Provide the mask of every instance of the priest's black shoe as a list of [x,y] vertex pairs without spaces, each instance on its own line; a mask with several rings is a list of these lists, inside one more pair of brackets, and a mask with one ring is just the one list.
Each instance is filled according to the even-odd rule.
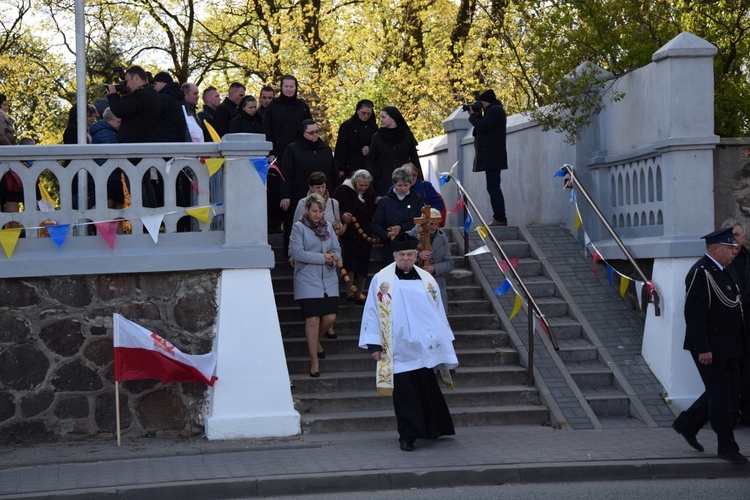
[[414,448],[413,444],[406,440],[400,440],[400,448],[402,451],[406,451],[410,452],[414,450]]
[[696,436],[679,431],[673,422],[672,427],[677,433],[681,435],[690,446],[696,450],[702,452],[704,451],[704,447],[698,442]]
[[746,464],[749,462],[747,457],[742,454],[738,452],[718,452],[718,457],[728,461],[733,464],[742,465]]

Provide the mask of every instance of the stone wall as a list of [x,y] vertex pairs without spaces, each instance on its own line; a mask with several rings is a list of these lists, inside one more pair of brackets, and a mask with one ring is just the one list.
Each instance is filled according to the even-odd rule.
[[719,226],[725,219],[732,218],[746,225],[750,224],[750,138],[729,138],[721,140],[714,153],[714,180],[715,228]]
[[[29,443],[98,436],[112,439],[115,431],[115,387],[113,379],[113,345],[112,314],[116,312],[164,337],[185,353],[200,354],[211,351],[214,340],[217,312],[216,293],[219,271],[190,272],[0,279],[0,444]],[[199,435],[203,433],[207,386],[199,383],[163,384],[155,380],[127,381],[120,384],[121,423],[123,436],[158,436]]]

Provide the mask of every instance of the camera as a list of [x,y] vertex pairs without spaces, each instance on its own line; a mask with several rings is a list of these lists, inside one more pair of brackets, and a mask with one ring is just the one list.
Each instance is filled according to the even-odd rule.
[[477,113],[481,112],[483,108],[481,103],[479,102],[479,98],[480,92],[474,91],[472,94],[474,98],[475,102],[468,104],[462,104],[462,110],[466,112],[471,111]]
[[[121,81],[116,83],[112,83],[117,93],[122,94],[126,94],[130,92],[125,81],[125,72],[123,68],[118,66],[113,68],[114,72],[118,75]],[[106,83],[104,87],[106,93]]]

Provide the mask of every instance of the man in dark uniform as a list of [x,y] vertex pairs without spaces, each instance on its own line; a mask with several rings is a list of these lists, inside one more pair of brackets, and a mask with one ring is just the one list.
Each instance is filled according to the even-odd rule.
[[703,452],[703,448],[696,438],[698,432],[709,420],[718,440],[718,457],[735,464],[748,464],[748,459],[739,452],[739,448],[734,438],[731,415],[738,388],[738,360],[743,354],[743,317],[740,291],[726,268],[734,259],[736,252],[736,244],[731,227],[718,230],[703,237],[706,241],[706,254],[691,268],[686,277],[686,293],[684,313],[686,325],[684,349],[690,351],[706,390],[691,406],[677,417],[672,426],[694,449]]

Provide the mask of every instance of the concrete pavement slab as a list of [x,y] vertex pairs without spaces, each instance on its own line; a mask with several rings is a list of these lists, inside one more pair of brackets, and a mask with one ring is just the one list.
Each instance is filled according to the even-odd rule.
[[[750,477],[750,467],[732,465],[715,457],[715,435],[707,428],[697,436],[707,449],[703,454],[692,449],[671,428],[632,428],[588,430],[564,430],[533,426],[457,428],[457,436],[431,441],[418,439],[413,453],[399,451],[396,432],[323,434],[264,440],[209,441],[201,438],[172,440],[142,438],[126,440],[119,449],[114,441],[63,443],[0,449],[0,498],[180,498],[232,498],[332,492],[531,482],[698,477]],[[741,449],[750,453],[750,427],[735,431]]]

